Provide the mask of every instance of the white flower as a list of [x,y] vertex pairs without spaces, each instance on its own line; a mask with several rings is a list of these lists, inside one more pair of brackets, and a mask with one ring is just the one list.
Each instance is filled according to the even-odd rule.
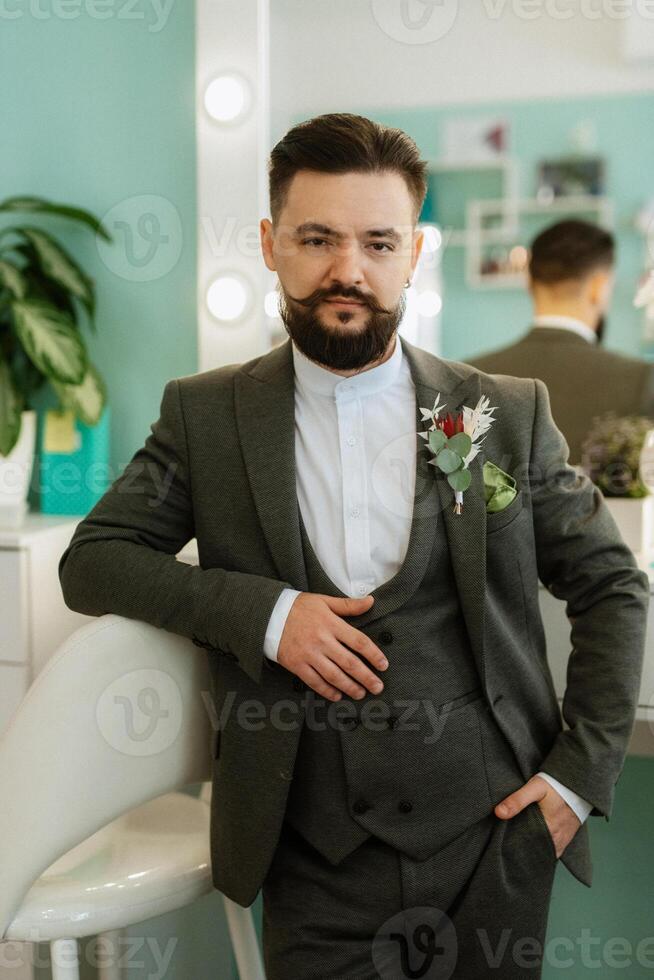
[[496,411],[496,407],[489,407],[490,398],[482,395],[474,409],[464,406],[462,407],[464,432],[469,435],[473,443],[470,451],[464,459],[465,468],[474,460],[480,449],[485,436],[493,421],[492,412]]

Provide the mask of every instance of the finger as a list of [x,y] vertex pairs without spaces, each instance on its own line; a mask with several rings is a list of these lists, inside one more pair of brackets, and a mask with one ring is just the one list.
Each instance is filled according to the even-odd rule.
[[298,674],[313,691],[330,700],[335,701],[340,700],[342,696],[341,692],[326,681],[319,672],[310,665],[305,664],[301,675]]
[[544,781],[536,777],[532,777],[524,785],[501,801],[495,808],[495,812],[497,816],[503,819],[509,819],[521,811],[532,802],[536,802],[544,797],[546,792],[543,788]]
[[334,636],[346,647],[363,657],[376,667],[381,670],[388,668],[388,660],[382,651],[365,634],[341,620],[334,630]]
[[379,693],[383,686],[380,680],[365,667],[357,657],[334,641],[334,646],[327,651],[325,656],[321,659],[317,668],[327,681],[333,684],[345,693],[357,699],[364,697],[370,689],[373,693]]
[[378,695],[383,689],[384,685],[382,680],[370,670],[357,654],[353,652],[333,637],[332,641],[324,652],[337,669],[341,670],[350,683],[354,682],[355,688],[362,684],[364,694],[368,691]]

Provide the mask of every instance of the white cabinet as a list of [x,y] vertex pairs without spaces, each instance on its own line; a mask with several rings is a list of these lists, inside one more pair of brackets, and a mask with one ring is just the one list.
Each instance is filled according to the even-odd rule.
[[19,528],[0,528],[0,737],[12,713],[26,692],[34,677],[65,638],[90,619],[69,609],[64,602],[58,577],[58,563],[81,518],[29,514]]

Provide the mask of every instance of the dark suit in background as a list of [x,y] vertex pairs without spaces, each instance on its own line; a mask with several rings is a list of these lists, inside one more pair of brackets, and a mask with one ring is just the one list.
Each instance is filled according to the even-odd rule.
[[595,417],[613,409],[618,416],[637,414],[654,418],[654,364],[632,357],[606,350],[569,329],[550,326],[533,326],[529,332],[512,345],[468,359],[467,363],[484,372],[541,379],[548,388],[553,418],[566,439],[570,449],[569,463],[581,463],[581,447]]

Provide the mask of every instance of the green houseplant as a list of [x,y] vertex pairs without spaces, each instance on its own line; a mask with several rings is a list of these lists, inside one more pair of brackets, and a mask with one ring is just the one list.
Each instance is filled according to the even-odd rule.
[[643,481],[640,467],[641,455],[647,434],[654,425],[654,419],[635,415],[619,417],[612,411],[595,418],[582,447],[582,467],[595,484],[599,487],[625,541],[635,554],[651,548],[654,533],[654,498]]
[[[94,331],[95,295],[94,282],[55,237],[31,223],[13,223],[0,228],[0,456],[7,456],[18,442],[23,415],[32,408],[33,395],[45,384],[51,384],[62,410],[70,410],[87,425],[95,425],[101,417],[106,401],[106,387],[101,375],[89,359],[81,328],[84,322]],[[86,210],[33,197],[12,197],[0,202],[0,218],[18,213],[63,218],[83,224],[109,242],[111,237],[98,219]]]

